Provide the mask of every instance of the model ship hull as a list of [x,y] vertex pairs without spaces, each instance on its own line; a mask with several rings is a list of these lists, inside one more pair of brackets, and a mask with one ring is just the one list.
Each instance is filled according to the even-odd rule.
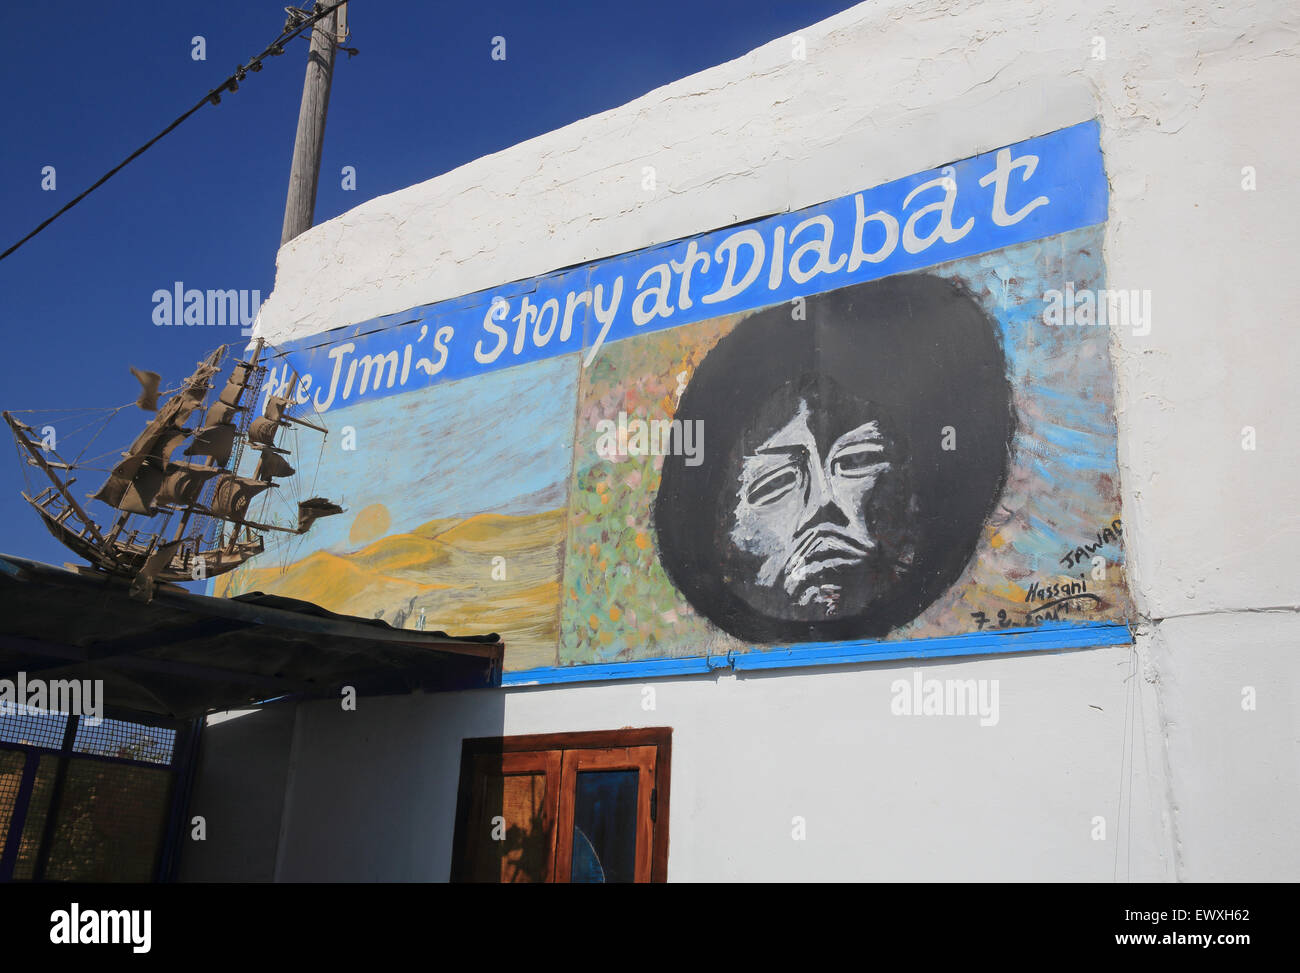
[[[260,535],[251,541],[237,542],[231,547],[196,551],[180,549],[171,554],[166,563],[153,574],[154,581],[177,583],[197,580],[226,573],[240,566],[253,557],[264,552],[264,541]],[[56,539],[100,571],[136,576],[146,565],[154,550],[142,544],[115,544],[108,554],[28,497],[47,528]]]
[[[201,580],[231,571],[264,551],[264,531],[304,534],[316,519],[342,512],[342,507],[321,497],[298,502],[296,524],[259,523],[250,519],[250,504],[295,476],[276,435],[294,423],[325,434],[324,427],[292,414],[299,404],[287,393],[296,386],[296,376],[280,388],[260,388],[267,369],[259,361],[264,343],[257,341],[249,361],[237,361],[215,400],[207,402],[226,351],[224,346],[211,353],[160,408],[158,402],[159,375],[131,369],[144,388],[137,405],[155,413],[97,491],[87,497],[115,510],[101,525],[71,493],[76,463],[64,463],[51,448],[35,439],[35,429],[6,412],[2,414],[31,465],[40,468],[51,484],[34,496],[23,494],[55,537],[97,571],[131,579],[133,595],[148,600],[156,583]],[[240,474],[240,461],[246,449],[259,455],[251,475]],[[252,413],[260,389],[265,403],[261,416]],[[147,524],[130,529],[132,517],[148,518]],[[195,429],[184,425],[191,416],[202,416]]]

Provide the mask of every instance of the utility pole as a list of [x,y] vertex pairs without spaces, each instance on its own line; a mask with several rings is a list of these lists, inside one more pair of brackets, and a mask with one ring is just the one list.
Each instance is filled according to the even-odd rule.
[[306,72],[294,147],[281,242],[281,247],[312,226],[328,105],[336,48],[342,38],[340,25],[346,22],[346,6],[342,6],[317,22],[312,29],[309,58]]

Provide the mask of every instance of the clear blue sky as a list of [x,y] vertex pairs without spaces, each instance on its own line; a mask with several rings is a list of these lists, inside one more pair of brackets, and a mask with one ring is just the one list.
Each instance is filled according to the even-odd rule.
[[[110,407],[132,400],[138,390],[127,365],[157,370],[171,384],[183,377],[226,329],[157,328],[151,321],[153,292],[182,280],[187,287],[272,291],[290,158],[307,52],[304,38],[214,107],[209,105],[0,265],[0,318],[6,341],[0,365],[0,409]],[[335,71],[316,213],[318,224],[370,199],[435,176],[486,154],[615,106],[852,6],[850,0],[657,0],[653,4],[582,0],[491,0],[456,4],[424,0],[351,0],[352,58],[341,55]],[[285,21],[285,0],[230,0],[210,5],[142,0],[107,6],[86,1],[6,0],[0,90],[4,91],[0,145],[0,250],[5,249],[149,138],[273,39]],[[15,450],[0,450],[0,551],[59,564],[71,559],[17,494],[23,483]],[[344,165],[356,166],[357,190],[343,191],[338,174]],[[41,190],[42,166],[56,167],[57,190]],[[506,37],[507,60],[491,60],[491,38]],[[191,37],[205,37],[207,61],[192,60]],[[88,473],[73,490],[91,493],[103,477]],[[146,414],[131,409],[128,441]]]

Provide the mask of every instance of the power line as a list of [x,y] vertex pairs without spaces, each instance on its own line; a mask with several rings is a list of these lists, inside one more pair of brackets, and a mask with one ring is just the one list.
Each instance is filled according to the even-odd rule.
[[284,54],[284,45],[293,40],[348,1],[337,0],[326,7],[317,2],[315,14],[291,7],[285,8],[289,17],[279,36],[260,53],[238,68],[218,86],[210,91],[192,107],[174,120],[155,136],[138,148],[89,187],[62,207],[16,243],[0,254],[0,260],[5,259],[38,234],[131,162],[176,128],[206,104],[219,105],[223,91],[235,92],[248,73],[262,71],[264,58]]

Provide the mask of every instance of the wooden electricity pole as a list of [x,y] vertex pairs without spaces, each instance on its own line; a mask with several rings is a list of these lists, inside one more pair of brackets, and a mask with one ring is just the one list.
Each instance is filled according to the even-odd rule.
[[312,29],[309,59],[305,78],[292,160],[281,242],[281,247],[312,226],[330,91],[336,48],[341,38],[340,24],[345,23],[346,6],[342,6],[317,22]]

